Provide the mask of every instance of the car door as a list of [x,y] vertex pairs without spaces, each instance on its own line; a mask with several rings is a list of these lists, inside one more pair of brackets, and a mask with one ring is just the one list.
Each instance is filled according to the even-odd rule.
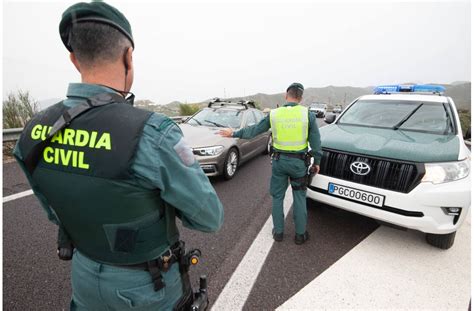
[[[255,148],[254,148],[258,153],[263,152],[267,145],[269,134],[268,130],[255,138]],[[251,111],[254,115],[257,125],[263,118],[264,120],[265,116],[262,111],[256,110]]]
[[[255,146],[255,140],[258,138],[254,138],[252,139],[240,139],[240,145],[242,160],[245,160],[252,156],[254,150],[253,149]],[[246,110],[244,116],[243,127],[247,127],[257,124],[255,116],[252,112],[251,110]]]

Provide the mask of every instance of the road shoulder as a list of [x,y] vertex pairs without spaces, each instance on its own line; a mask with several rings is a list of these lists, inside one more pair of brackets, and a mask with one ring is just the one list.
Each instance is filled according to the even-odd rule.
[[470,281],[470,268],[471,222],[469,216],[458,232],[454,246],[449,250],[445,251],[437,249],[427,244],[424,239],[424,234],[414,231],[402,231],[382,226],[312,282],[282,305],[277,310],[304,309],[430,309],[442,310],[453,309],[467,310],[469,304],[471,292]]

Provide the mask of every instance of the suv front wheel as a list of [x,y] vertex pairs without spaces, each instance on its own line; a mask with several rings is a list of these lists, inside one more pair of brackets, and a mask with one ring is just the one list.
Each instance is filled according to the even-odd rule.
[[457,231],[447,234],[426,234],[426,239],[427,243],[438,248],[443,249],[447,249],[451,248],[454,243],[456,232]]

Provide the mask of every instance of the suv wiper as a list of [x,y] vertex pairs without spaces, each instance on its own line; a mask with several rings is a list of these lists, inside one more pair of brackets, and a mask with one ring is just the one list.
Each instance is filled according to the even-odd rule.
[[214,122],[209,120],[204,120],[204,121],[212,124],[218,127],[222,127],[224,128],[227,126],[217,123],[218,122]]
[[410,118],[414,115],[414,113],[423,106],[423,103],[421,103],[405,117],[398,123],[394,126],[391,128],[394,130],[398,130],[401,126],[402,125]]
[[191,120],[191,119],[196,121],[198,124],[198,125],[202,126],[202,123],[200,121],[193,117],[190,117],[189,120]]

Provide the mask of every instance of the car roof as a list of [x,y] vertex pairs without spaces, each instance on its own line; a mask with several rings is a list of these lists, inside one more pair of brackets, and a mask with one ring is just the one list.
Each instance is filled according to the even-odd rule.
[[404,94],[396,93],[398,94],[387,94],[369,95],[365,95],[360,97],[359,99],[370,100],[381,100],[379,99],[387,100],[410,101],[433,102],[444,103],[448,103],[448,97],[444,96],[436,95],[412,94],[408,93]]

